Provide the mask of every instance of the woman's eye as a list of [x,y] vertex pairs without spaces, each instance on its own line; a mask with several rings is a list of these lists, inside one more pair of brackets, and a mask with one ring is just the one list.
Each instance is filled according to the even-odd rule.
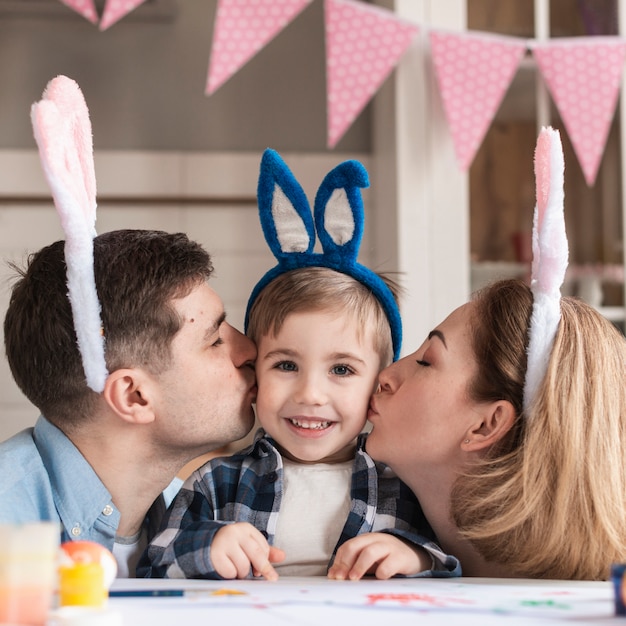
[[295,363],[294,362],[286,361],[281,361],[283,362],[278,362],[274,367],[279,370],[289,372],[297,371],[297,367]]
[[429,367],[431,364],[428,362],[424,360],[416,360],[417,364],[418,364],[425,367]]
[[342,365],[337,365],[332,368],[331,371],[334,375],[341,376],[346,376],[351,374],[355,372],[349,366],[341,364]]

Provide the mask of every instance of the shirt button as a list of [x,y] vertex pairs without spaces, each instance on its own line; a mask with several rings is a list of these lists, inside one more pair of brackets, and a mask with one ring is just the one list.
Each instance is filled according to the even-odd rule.
[[80,526],[81,525],[76,524],[71,530],[71,535],[75,537],[80,536],[81,532],[82,532]]
[[278,477],[277,473],[273,471],[266,475],[266,479],[268,483],[272,483],[277,481]]
[[109,516],[113,513],[113,509],[114,510],[112,506],[107,504],[104,508],[102,512],[105,516]]

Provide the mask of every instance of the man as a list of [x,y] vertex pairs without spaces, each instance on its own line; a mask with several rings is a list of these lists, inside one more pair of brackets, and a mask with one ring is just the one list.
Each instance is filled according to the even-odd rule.
[[81,539],[97,541],[114,552],[122,575],[134,575],[135,562],[160,522],[165,503],[161,495],[181,468],[193,458],[248,434],[254,422],[252,404],[256,390],[253,363],[257,351],[250,340],[226,323],[222,301],[206,282],[213,270],[208,252],[184,235],[142,230],[117,230],[94,238],[94,272],[100,304],[108,375],[101,394],[87,387],[68,296],[63,240],[34,253],[13,290],[4,325],[6,351],[13,376],[23,392],[42,414],[35,426],[0,444],[0,522],[55,520],[61,525],[61,540]]

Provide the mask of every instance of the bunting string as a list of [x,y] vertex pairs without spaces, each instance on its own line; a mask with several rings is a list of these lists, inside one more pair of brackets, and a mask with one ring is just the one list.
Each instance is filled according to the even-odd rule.
[[[459,168],[464,172],[469,168],[526,54],[532,56],[561,117],[588,186],[594,186],[617,104],[626,56],[626,39],[615,36],[574,37],[540,41],[473,31],[458,33],[430,29],[421,40],[431,58],[443,108],[451,135]],[[334,148],[409,49],[419,41],[418,35],[425,32],[424,27],[397,16],[393,11],[354,0],[324,0],[326,70],[327,146]],[[302,13],[313,0],[217,0],[205,94],[211,96]],[[59,0],[104,31],[147,0],[106,0],[100,20],[93,0]]]

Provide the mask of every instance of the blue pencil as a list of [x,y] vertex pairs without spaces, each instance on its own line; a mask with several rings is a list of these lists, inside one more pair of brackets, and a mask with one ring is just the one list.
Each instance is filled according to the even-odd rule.
[[144,590],[115,590],[109,591],[109,597],[181,597],[185,595],[185,591],[181,589],[148,589]]

